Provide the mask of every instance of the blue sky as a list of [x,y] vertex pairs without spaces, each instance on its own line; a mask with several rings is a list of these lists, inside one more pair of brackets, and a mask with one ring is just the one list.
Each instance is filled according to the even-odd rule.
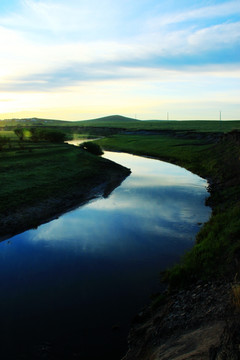
[[119,114],[142,119],[165,119],[168,112],[170,119],[208,119],[217,120],[221,109],[223,120],[240,119],[240,0],[225,1],[209,0],[200,1],[180,0],[156,1],[146,0],[67,0],[1,0],[0,5],[0,118],[23,117],[40,117],[73,120],[88,119],[113,114]]

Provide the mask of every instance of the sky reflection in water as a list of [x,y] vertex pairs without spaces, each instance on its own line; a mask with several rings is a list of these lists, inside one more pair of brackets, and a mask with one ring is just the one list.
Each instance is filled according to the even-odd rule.
[[[140,256],[145,256],[147,252],[157,251],[161,254],[161,248],[165,249],[165,245],[169,246],[169,253],[176,252],[172,245],[177,241],[178,249],[181,244],[188,247],[199,228],[197,223],[204,222],[208,217],[211,210],[204,206],[204,199],[206,195],[206,181],[180,167],[155,160],[117,153],[106,153],[105,156],[132,169],[132,174],[107,199],[102,198],[92,202],[53,221],[49,224],[41,226],[37,231],[33,230],[26,234],[26,238],[30,241],[49,242],[50,246],[59,247],[66,246],[85,253],[94,253],[100,256],[106,256],[132,259],[131,249]],[[153,248],[149,250],[149,241]],[[60,242],[65,243],[60,246]]]
[[[129,321],[148,300],[150,293],[159,289],[158,275],[160,271],[177,261],[184,251],[192,246],[195,235],[199,229],[198,223],[207,221],[211,210],[203,205],[206,197],[206,181],[179,167],[155,160],[118,153],[105,153],[106,157],[131,168],[132,174],[107,198],[98,199],[34,230],[28,231],[0,244],[0,283],[2,291],[0,299],[0,318],[5,325],[2,337],[12,350],[12,339],[18,339],[24,348],[24,338],[29,349],[29,342],[38,344],[45,341],[50,341],[64,353],[64,344],[70,343],[76,353],[77,350],[85,360],[96,358],[119,359],[125,349]],[[120,324],[120,331],[116,334],[111,331],[114,324]]]

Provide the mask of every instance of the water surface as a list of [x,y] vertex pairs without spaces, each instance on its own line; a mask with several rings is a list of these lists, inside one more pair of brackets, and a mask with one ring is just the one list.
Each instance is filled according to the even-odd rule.
[[193,245],[194,237],[199,230],[200,224],[208,220],[211,210],[203,205],[207,194],[206,181],[182,168],[161,161],[125,154],[108,152],[103,156],[132,169],[132,174],[107,198],[100,198],[85,205],[33,230],[22,233],[0,244],[0,277],[1,293],[0,297],[1,343],[0,352],[4,359],[31,359],[46,358],[50,359],[119,360],[126,350],[126,339],[131,319],[141,308],[149,302],[149,295],[159,290],[159,272],[177,261],[182,254]]

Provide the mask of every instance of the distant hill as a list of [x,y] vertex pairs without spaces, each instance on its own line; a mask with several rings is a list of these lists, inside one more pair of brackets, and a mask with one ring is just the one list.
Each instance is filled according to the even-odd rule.
[[17,118],[12,119],[0,120],[0,126],[15,126],[13,127],[22,126],[90,126],[105,126],[118,125],[124,123],[124,124],[134,122],[139,122],[141,121],[132,118],[126,117],[119,115],[112,115],[105,117],[87,120],[77,121],[56,120],[52,119],[31,118],[15,119]]
[[28,127],[35,126],[64,127],[66,132],[68,127],[70,131],[74,131],[75,126],[80,128],[82,127],[107,128],[118,129],[116,128],[132,131],[144,130],[157,131],[167,130],[180,131],[217,132],[227,132],[233,130],[240,130],[240,121],[228,121],[194,120],[183,121],[165,120],[139,120],[119,115],[112,115],[104,117],[89,120],[73,121],[46,119],[36,118],[12,119],[0,120],[0,129],[9,128],[20,126]]
[[75,122],[74,123],[79,125],[82,126],[107,126],[116,126],[116,124],[119,128],[121,125],[122,124],[126,126],[127,125],[139,123],[142,121],[135,119],[131,118],[122,116],[120,115],[110,115],[112,116],[108,116],[100,118],[88,120],[81,121]]
[[118,121],[122,122],[137,121],[142,121],[140,120],[139,120],[132,118],[119,115],[110,115],[112,116],[108,116],[94,119],[90,120],[85,120],[85,122],[88,121],[115,121],[113,122]]

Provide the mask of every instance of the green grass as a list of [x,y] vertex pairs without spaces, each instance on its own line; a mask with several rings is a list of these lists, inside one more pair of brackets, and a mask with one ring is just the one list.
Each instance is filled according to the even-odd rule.
[[36,205],[41,201],[54,197],[60,197],[65,193],[73,191],[81,186],[89,190],[89,185],[100,182],[102,177],[106,177],[106,175],[110,169],[110,162],[86,152],[77,147],[71,146],[67,144],[57,144],[24,142],[19,149],[18,141],[14,141],[11,148],[0,152],[0,171],[1,175],[0,182],[0,214],[5,215],[22,208],[22,207]]
[[116,135],[111,137],[98,140],[97,143],[107,150],[123,151],[136,154],[137,155],[143,155],[155,157],[186,167],[190,170],[198,172],[199,168],[203,166],[197,159],[201,158],[203,153],[211,151],[213,144],[205,143],[203,145],[202,140],[183,139],[164,135]]
[[220,278],[229,276],[232,278],[236,269],[233,263],[239,258],[240,246],[240,204],[238,203],[220,212],[215,213],[207,224],[202,229],[197,236],[195,246],[188,252],[184,256],[181,262],[170,269],[164,274],[163,278],[169,283],[172,288],[181,287],[189,283],[194,282],[198,279],[207,280],[210,278]]
[[233,264],[240,264],[240,188],[239,184],[240,180],[240,148],[239,143],[228,137],[221,141],[217,138],[193,139],[189,139],[167,135],[116,135],[109,138],[102,139],[97,141],[104,149],[128,152],[139,155],[146,155],[151,156],[180,165],[205,178],[212,179],[213,183],[211,195],[209,202],[213,207],[213,213],[210,221],[203,226],[196,239],[196,244],[183,258],[181,262],[165,272],[164,279],[173,287],[180,287],[200,279],[206,280],[210,277],[228,276],[229,273],[240,272],[240,267]]
[[13,140],[17,139],[17,137],[14,132],[15,131],[9,130],[11,131],[1,130],[0,132],[0,136],[3,136],[8,137]]
[[202,121],[193,120],[187,121],[160,121],[156,120],[152,121],[150,120],[142,121],[131,119],[127,120],[129,121],[119,119],[118,121],[111,120],[107,120],[103,119],[99,119],[86,121],[78,122],[78,126],[101,127],[106,127],[121,128],[134,131],[141,130],[170,131],[186,131],[209,132],[228,132],[234,129],[240,129],[240,121]]

